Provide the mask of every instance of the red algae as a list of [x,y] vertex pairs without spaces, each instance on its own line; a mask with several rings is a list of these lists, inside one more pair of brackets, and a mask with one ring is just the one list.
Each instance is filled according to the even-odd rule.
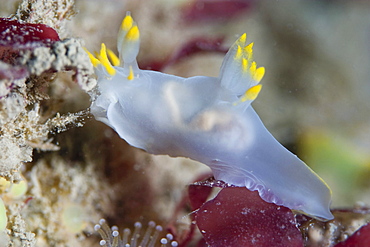
[[226,53],[228,49],[222,46],[224,39],[223,37],[212,38],[202,37],[197,37],[187,42],[183,45],[166,59],[167,60],[161,61],[153,61],[147,64],[140,64],[140,67],[156,71],[163,71],[163,69],[169,66],[177,63],[184,59],[196,54],[203,52],[215,52],[223,54],[227,54]]
[[18,57],[21,50],[32,50],[39,47],[49,47],[55,42],[60,40],[58,34],[54,29],[43,24],[37,24],[31,23],[21,22],[17,20],[13,20],[6,18],[0,18],[0,60],[6,63],[10,64],[14,64],[17,57]]
[[184,19],[189,22],[206,21],[223,21],[238,15],[245,11],[250,9],[254,1],[250,0],[224,0],[214,1],[200,0],[196,0],[188,7],[184,9],[183,16]]
[[363,226],[349,237],[349,238],[344,241],[339,243],[334,246],[337,247],[365,247],[370,246],[370,223],[367,223],[367,224]]
[[54,41],[59,41],[59,37],[57,33],[54,29],[43,24],[23,23],[19,21],[5,18],[0,18],[0,45],[2,46],[7,45],[16,46],[19,48],[26,48],[31,43],[40,43],[47,44]]
[[303,246],[303,242],[301,234],[296,225],[296,221],[293,213],[288,208],[263,201],[256,191],[250,191],[246,188],[234,187],[229,187],[221,190],[217,196],[200,207],[195,216],[196,223],[208,245],[215,247],[221,246],[226,247],[261,246],[283,246],[298,247]]
[[200,186],[192,184],[188,186],[188,194],[192,210],[195,210],[201,207],[206,201],[208,197],[212,191],[212,187],[204,186]]

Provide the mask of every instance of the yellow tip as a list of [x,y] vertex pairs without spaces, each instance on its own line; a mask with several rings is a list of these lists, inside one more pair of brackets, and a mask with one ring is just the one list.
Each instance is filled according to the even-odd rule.
[[246,46],[245,47],[245,51],[250,53],[254,51],[253,50],[254,42],[251,43]]
[[140,36],[140,33],[137,25],[133,26],[127,33],[125,39],[130,41],[134,41],[138,40]]
[[104,43],[102,43],[100,52],[99,57],[101,63],[104,67],[109,75],[115,75],[116,71],[115,70],[108,59],[107,54],[106,47]]
[[242,49],[240,45],[238,45],[237,48],[234,59],[238,61],[239,60],[240,60],[243,54],[243,53]]
[[118,66],[120,65],[120,61],[116,54],[111,50],[109,49],[107,49],[107,53],[111,62],[113,66]]
[[131,65],[129,68],[130,69],[129,74],[127,78],[129,80],[133,80],[134,78],[134,73]]
[[241,35],[238,41],[239,44],[240,42],[242,46],[243,44],[243,47],[246,41],[247,37],[246,33],[242,34],[244,35]]
[[260,82],[264,76],[265,72],[265,68],[264,67],[261,67],[257,68],[254,75],[252,76],[253,80],[258,81],[256,82]]
[[248,89],[241,99],[242,103],[243,102],[256,99],[262,88],[262,86],[263,85],[260,84],[256,85]]
[[246,56],[248,60],[252,60],[253,58],[252,59],[253,55],[253,47],[254,43],[253,42],[248,45],[244,47],[244,51],[246,54]]
[[94,67],[97,67],[100,63],[100,61],[96,58],[95,58],[93,54],[89,52],[86,48],[83,48],[88,55],[90,60]]
[[120,30],[123,30],[127,32],[129,30],[130,30],[133,25],[133,19],[129,13],[127,13],[121,24],[120,28],[122,29]]
[[248,60],[246,58],[242,58],[242,64],[241,62],[242,66],[242,70],[243,72],[247,72],[248,70]]
[[251,77],[253,78],[256,72],[256,66],[257,68],[256,62],[253,61],[250,66],[250,69],[249,67]]

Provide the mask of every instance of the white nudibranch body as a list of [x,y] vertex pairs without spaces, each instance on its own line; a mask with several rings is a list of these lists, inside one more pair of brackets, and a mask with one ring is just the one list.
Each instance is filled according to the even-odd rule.
[[100,53],[95,56],[88,52],[96,71],[98,86],[90,110],[97,120],[101,121],[113,128],[119,135],[131,145],[153,154],[164,154],[175,157],[187,157],[201,162],[211,167],[215,178],[236,186],[244,186],[251,190],[257,190],[263,200],[293,209],[323,220],[334,219],[329,209],[331,201],[331,192],[326,183],[303,162],[279,143],[266,129],[251,105],[261,89],[260,81],[264,74],[264,67],[258,68],[253,60],[252,44],[246,44],[246,34],[242,35],[229,50],[223,61],[219,78],[200,76],[185,78],[153,71],[139,69],[136,60],[139,49],[140,32],[136,24],[128,12],[120,28],[118,39],[119,59],[103,44]]

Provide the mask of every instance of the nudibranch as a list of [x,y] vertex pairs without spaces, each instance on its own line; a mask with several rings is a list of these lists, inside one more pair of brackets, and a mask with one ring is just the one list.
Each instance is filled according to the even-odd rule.
[[98,85],[92,98],[91,112],[95,117],[115,130],[119,136],[133,146],[144,150],[149,153],[168,155],[174,157],[187,157],[205,164],[211,168],[215,178],[236,186],[244,186],[251,190],[257,190],[263,200],[284,206],[322,220],[331,220],[333,216],[330,211],[331,191],[325,182],[301,160],[281,145],[266,129],[251,105],[261,90],[260,82],[266,70],[257,66],[253,59],[253,43],[247,44],[245,33],[231,46],[222,63],[219,77],[198,76],[185,78],[154,71],[139,69],[136,59],[140,43],[140,31],[128,12],[120,27],[117,44],[119,58],[102,44],[100,52],[94,55],[88,52],[96,73]]

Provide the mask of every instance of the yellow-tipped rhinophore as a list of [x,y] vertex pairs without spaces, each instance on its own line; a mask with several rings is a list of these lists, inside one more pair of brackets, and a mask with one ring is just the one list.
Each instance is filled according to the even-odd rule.
[[129,29],[125,37],[126,40],[131,41],[136,41],[138,40],[140,36],[140,32],[139,31],[138,26],[135,25]]
[[101,48],[99,55],[99,60],[106,70],[109,75],[115,75],[116,71],[111,64],[107,56],[107,54],[106,47],[104,43],[102,43]]
[[121,24],[120,31],[119,29],[117,40],[117,47],[119,54],[120,65],[129,64],[135,62],[137,54],[138,54],[140,45],[140,33],[139,29],[137,25],[131,16],[129,11],[126,15]]
[[249,88],[240,100],[242,101],[240,102],[243,102],[256,99],[262,88],[262,86],[263,85],[259,84],[254,86],[250,88]]
[[131,28],[132,27],[134,22],[132,17],[131,16],[130,12],[127,12],[125,17],[122,22],[120,28],[125,31],[128,32]]

